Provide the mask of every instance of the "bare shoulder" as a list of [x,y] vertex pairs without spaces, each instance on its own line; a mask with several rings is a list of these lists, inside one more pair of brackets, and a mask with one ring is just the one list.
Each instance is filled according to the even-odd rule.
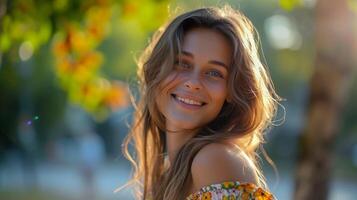
[[197,153],[192,162],[191,171],[193,183],[193,190],[196,191],[205,186],[213,184],[220,183],[226,181],[231,181],[248,182],[256,184],[257,182],[257,176],[255,172],[254,168],[252,164],[244,153],[231,146],[225,144],[217,143],[213,143],[205,146]]

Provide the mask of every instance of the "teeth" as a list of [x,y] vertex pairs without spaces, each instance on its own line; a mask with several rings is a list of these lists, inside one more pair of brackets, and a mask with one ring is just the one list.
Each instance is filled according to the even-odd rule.
[[176,96],[177,99],[182,102],[187,103],[185,104],[197,105],[201,106],[202,104],[202,103],[192,100],[184,98],[183,98]]

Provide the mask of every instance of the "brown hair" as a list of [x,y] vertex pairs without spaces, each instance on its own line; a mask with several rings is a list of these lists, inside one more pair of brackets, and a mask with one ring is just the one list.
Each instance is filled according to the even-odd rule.
[[[140,199],[172,200],[185,198],[186,184],[188,179],[193,158],[202,147],[212,142],[227,142],[236,145],[254,164],[258,177],[259,186],[267,189],[264,177],[259,166],[256,150],[264,141],[263,136],[275,116],[277,104],[280,99],[275,92],[270,76],[260,59],[259,55],[257,38],[258,34],[249,19],[240,12],[228,6],[220,8],[213,7],[197,9],[180,15],[158,30],[154,35],[151,41],[138,61],[138,75],[141,88],[141,99],[136,109],[132,128],[123,145],[123,152],[134,168],[134,175],[130,183],[138,183],[137,194]],[[160,113],[154,99],[158,93],[157,88],[173,69],[175,56],[181,51],[181,46],[185,32],[196,27],[202,27],[217,30],[226,37],[232,45],[232,58],[227,85],[230,102],[226,101],[216,119],[200,129],[196,135],[183,146],[177,154],[174,162],[169,164],[165,155],[165,117]],[[128,148],[131,141],[136,153],[131,155]]]

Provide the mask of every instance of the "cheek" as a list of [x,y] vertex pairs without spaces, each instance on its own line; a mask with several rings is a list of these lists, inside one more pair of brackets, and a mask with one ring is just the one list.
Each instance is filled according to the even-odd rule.
[[155,100],[160,112],[162,113],[166,110],[171,97],[170,94],[169,90],[173,90],[171,89],[174,88],[178,81],[177,74],[175,73],[171,73],[161,82],[158,88],[157,92],[155,96],[156,100]]
[[180,86],[184,77],[182,74],[175,72],[173,72],[167,76],[161,83],[159,88],[158,96],[163,96],[160,98],[164,98],[166,95],[166,98],[170,99],[171,97],[170,93]]
[[162,103],[163,97],[168,94],[168,90],[171,88],[174,83],[175,79],[175,74],[171,73],[173,74],[169,74],[159,85],[157,89],[156,96],[155,94],[156,102],[160,105],[159,103]]
[[211,97],[213,101],[218,103],[219,104],[223,104],[224,100],[226,99],[227,93],[227,87],[225,82],[221,82],[219,83],[211,83],[207,84],[207,89],[210,94]]
[[167,89],[169,85],[172,85],[175,81],[176,83],[178,75],[176,72],[172,72],[161,82],[160,86],[161,85],[160,89],[165,90],[163,89]]

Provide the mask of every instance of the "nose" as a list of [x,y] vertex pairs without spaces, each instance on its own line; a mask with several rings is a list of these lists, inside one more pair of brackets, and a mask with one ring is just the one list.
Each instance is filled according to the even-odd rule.
[[199,79],[198,75],[192,74],[191,74],[189,78],[185,81],[184,85],[186,86],[184,87],[194,90],[200,90],[202,87],[202,85]]

